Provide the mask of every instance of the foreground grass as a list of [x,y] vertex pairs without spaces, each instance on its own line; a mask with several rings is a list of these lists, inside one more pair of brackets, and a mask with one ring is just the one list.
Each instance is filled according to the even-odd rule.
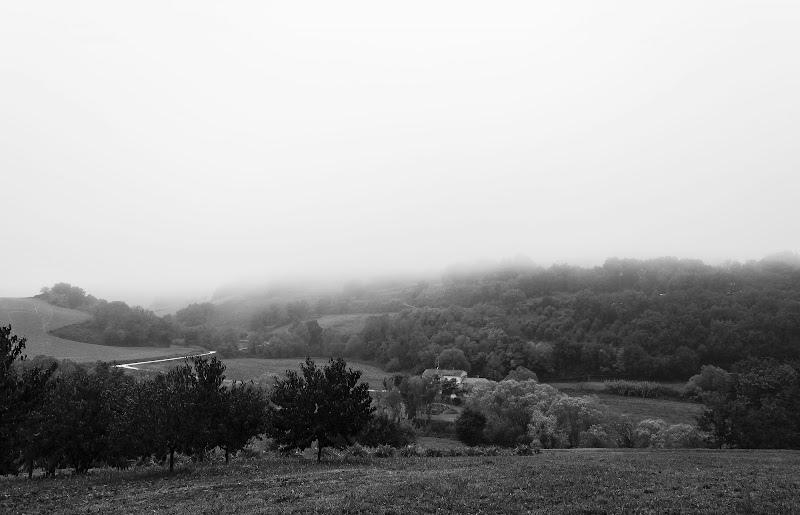
[[187,466],[169,477],[160,467],[123,472],[103,470],[85,476],[27,480],[22,478],[0,479],[0,513],[173,513],[177,514],[336,513],[534,513],[561,514],[644,513],[672,514],[697,513],[800,513],[800,480],[796,473],[800,460],[799,452],[582,450],[574,451],[545,451],[541,455],[444,458],[393,458],[351,462],[334,459],[320,464],[300,458],[257,458],[237,460],[228,465]]

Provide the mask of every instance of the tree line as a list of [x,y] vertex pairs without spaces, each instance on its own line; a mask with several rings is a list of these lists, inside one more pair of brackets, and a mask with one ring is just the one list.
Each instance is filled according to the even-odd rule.
[[193,358],[182,365],[152,378],[138,379],[107,363],[99,362],[62,372],[57,365],[27,367],[22,352],[26,340],[10,334],[10,326],[0,328],[0,342],[2,346],[2,409],[0,427],[4,443],[0,460],[0,473],[18,473],[22,468],[32,475],[34,467],[41,467],[51,474],[58,468],[68,466],[80,474],[99,463],[124,468],[133,460],[151,456],[158,460],[168,460],[172,471],[175,453],[200,456],[217,446],[228,456],[241,450],[251,439],[263,433],[267,422],[265,393],[250,384],[237,383],[223,388],[224,366],[218,359]]
[[333,360],[319,369],[309,358],[299,373],[289,370],[286,378],[275,382],[271,393],[250,383],[235,382],[225,386],[224,364],[216,358],[194,357],[167,372],[150,377],[134,377],[107,363],[60,368],[57,362],[42,366],[42,360],[28,361],[23,352],[26,340],[13,334],[8,326],[0,328],[0,442],[0,474],[16,474],[24,470],[31,476],[36,467],[53,475],[58,468],[70,467],[80,474],[97,465],[125,468],[135,461],[147,458],[169,463],[169,470],[173,471],[176,454],[201,458],[215,448],[223,451],[226,459],[240,451],[253,439],[266,435],[273,439],[278,450],[305,449],[316,441],[320,458],[324,447],[349,445],[358,436],[362,441],[384,443],[396,437],[397,429],[384,418],[373,417],[368,385],[359,383],[360,372],[348,368],[342,359]]

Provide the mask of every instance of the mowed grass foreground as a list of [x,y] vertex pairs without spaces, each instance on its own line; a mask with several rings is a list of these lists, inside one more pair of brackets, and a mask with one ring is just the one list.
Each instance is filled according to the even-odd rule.
[[800,513],[800,453],[789,451],[724,451],[690,450],[660,451],[577,450],[573,451],[543,451],[541,455],[439,458],[373,458],[359,463],[335,458],[320,464],[301,458],[261,457],[235,460],[229,464],[188,465],[170,477],[159,467],[122,472],[108,470],[94,471],[84,477],[24,478],[0,479],[0,513],[41,514],[112,513],[207,514],[316,513],[450,513],[454,514],[485,513],[597,514],[614,513],[671,514],[719,514],[742,513],[779,514]]

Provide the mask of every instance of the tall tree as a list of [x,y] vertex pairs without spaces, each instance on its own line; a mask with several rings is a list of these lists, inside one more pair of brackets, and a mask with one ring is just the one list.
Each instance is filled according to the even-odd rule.
[[487,420],[485,414],[467,407],[456,420],[455,425],[456,435],[460,441],[469,446],[473,446],[478,445],[484,442],[484,438],[483,431],[486,425]]
[[196,379],[190,365],[187,363],[182,366],[176,367],[165,374],[159,373],[149,384],[152,408],[149,413],[150,419],[147,424],[151,429],[148,436],[152,439],[150,447],[155,451],[156,456],[162,459],[169,457],[169,468],[171,473],[174,469],[174,453],[187,453],[191,451],[191,436],[194,429],[192,423],[194,419],[192,412],[194,408],[192,401],[193,392]]
[[269,433],[282,449],[307,449],[317,440],[319,462],[324,447],[349,444],[368,422],[373,409],[367,383],[358,384],[361,371],[346,368],[346,362],[340,358],[331,360],[322,368],[318,368],[311,359],[307,358],[299,373],[288,370],[285,380],[277,380],[270,399],[273,405]]
[[257,438],[267,430],[268,419],[267,414],[267,403],[262,390],[251,383],[235,383],[223,392],[224,416],[217,435],[217,444],[225,453],[226,464],[229,460],[230,454],[235,454],[246,446],[253,438]]
[[700,428],[711,433],[717,445],[747,448],[800,448],[800,362],[784,362],[769,358],[748,358],[737,363],[728,379],[717,385],[715,391],[704,391],[699,395],[707,407],[699,419]]
[[23,446],[25,433],[22,429],[30,415],[38,410],[45,400],[51,377],[56,368],[55,364],[48,367],[35,367],[22,371],[15,370],[14,365],[26,359],[24,352],[26,340],[12,333],[10,326],[0,326],[0,443],[0,474],[17,473],[19,468],[18,460]]

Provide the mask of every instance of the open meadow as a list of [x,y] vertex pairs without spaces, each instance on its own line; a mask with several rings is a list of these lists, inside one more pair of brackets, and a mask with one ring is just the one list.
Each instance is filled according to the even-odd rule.
[[[647,419],[661,419],[670,424],[684,423],[693,425],[697,423],[696,419],[703,412],[703,404],[681,400],[624,396],[603,392],[604,385],[602,382],[584,383],[567,383],[553,382],[548,384],[571,396],[596,396],[600,404],[613,413],[626,415],[635,422]],[[679,392],[681,386],[674,383],[663,383]]]
[[90,315],[84,312],[55,306],[35,298],[0,298],[0,325],[11,325],[13,334],[27,338],[25,353],[30,358],[39,355],[51,356],[58,359],[68,359],[76,362],[111,361],[135,361],[192,354],[197,352],[195,348],[173,346],[169,347],[119,347],[91,344],[59,338],[48,333],[48,331],[61,327],[82,322],[89,319]]
[[657,514],[800,514],[800,454],[796,451],[631,450],[582,450],[544,451],[540,455],[420,458],[329,458],[320,463],[302,458],[281,458],[271,455],[234,459],[228,466],[218,460],[201,464],[183,463],[172,477],[160,466],[142,467],[127,471],[95,470],[82,477],[63,474],[54,478],[0,478],[0,512],[11,514],[139,513],[184,514],[426,513],[462,514],[473,513],[593,514],[620,513]]

